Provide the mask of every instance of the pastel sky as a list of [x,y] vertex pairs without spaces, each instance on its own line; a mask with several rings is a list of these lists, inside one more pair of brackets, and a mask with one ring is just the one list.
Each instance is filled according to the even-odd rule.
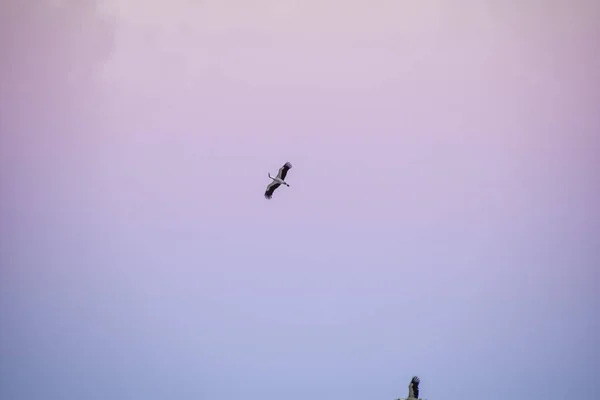
[[[421,376],[421,396],[430,400],[600,398],[600,45],[600,2],[593,0],[366,0],[180,0],[160,1],[138,0],[3,0],[0,11],[0,398],[8,400],[308,400],[390,400],[406,396],[410,377]],[[262,196],[269,179],[286,160],[294,164],[285,186],[269,202]]]

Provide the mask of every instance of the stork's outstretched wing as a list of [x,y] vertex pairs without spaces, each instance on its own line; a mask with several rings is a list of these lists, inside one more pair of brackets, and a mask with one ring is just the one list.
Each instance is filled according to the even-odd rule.
[[286,177],[289,170],[290,169],[292,168],[292,164],[290,162],[286,162],[279,170],[277,177],[278,178],[284,180],[285,180]]
[[271,199],[274,192],[280,185],[280,184],[273,181],[267,187],[266,191],[264,195],[266,199]]

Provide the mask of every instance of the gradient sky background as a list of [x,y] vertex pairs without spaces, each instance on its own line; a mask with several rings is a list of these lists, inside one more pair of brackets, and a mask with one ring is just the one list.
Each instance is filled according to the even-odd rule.
[[[407,395],[408,380],[416,373],[422,378],[421,396],[431,400],[564,398],[573,393],[586,399],[600,398],[600,157],[600,2],[592,0],[503,1],[309,0],[172,0],[42,1],[4,0],[0,6],[0,398],[4,400],[227,400],[238,398],[257,400],[388,400]],[[269,178],[286,161],[293,162],[288,188],[281,188],[270,202],[262,197]]]

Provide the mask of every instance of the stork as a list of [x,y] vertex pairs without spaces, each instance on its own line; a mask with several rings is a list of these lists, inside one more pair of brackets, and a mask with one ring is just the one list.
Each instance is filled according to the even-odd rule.
[[264,195],[266,199],[271,199],[274,192],[280,185],[291,186],[285,181],[288,171],[292,168],[292,164],[290,162],[286,162],[280,169],[276,177],[271,176],[269,171],[268,176],[272,181],[267,187],[266,191]]

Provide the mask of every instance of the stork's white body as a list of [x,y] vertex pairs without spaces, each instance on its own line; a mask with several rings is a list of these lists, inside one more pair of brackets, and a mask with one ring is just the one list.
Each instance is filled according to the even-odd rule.
[[285,185],[289,187],[289,184],[288,184],[282,179],[278,177],[274,177],[270,175],[270,173],[267,175],[276,183]]

